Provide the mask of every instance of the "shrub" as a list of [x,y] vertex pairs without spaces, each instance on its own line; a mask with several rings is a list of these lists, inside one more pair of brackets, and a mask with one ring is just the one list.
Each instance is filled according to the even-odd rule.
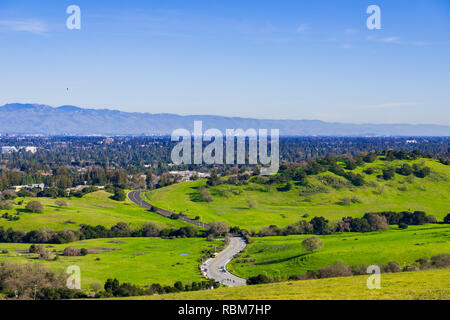
[[249,285],[264,284],[273,282],[273,278],[272,278],[267,275],[263,274],[259,274],[259,275],[252,277],[251,277],[247,280],[247,284]]
[[81,249],[75,248],[65,248],[64,252],[63,253],[64,256],[81,256]]
[[14,203],[13,201],[9,200],[3,200],[5,201],[0,201],[0,209],[3,210],[9,210],[13,209],[15,204]]
[[403,223],[399,223],[398,226],[400,229],[407,229],[408,227],[408,225],[406,223],[402,222]]
[[339,277],[343,277],[352,276],[353,274],[350,266],[347,265],[342,262],[338,261],[331,266],[322,268],[318,270],[318,278],[326,278]]
[[431,262],[434,267],[439,268],[446,268],[450,267],[450,254],[440,254],[435,256],[434,255],[431,259]]

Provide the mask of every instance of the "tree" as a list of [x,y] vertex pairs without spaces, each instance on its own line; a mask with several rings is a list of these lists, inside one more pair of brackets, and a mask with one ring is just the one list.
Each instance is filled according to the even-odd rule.
[[112,198],[113,200],[120,201],[125,201],[126,199],[126,195],[123,189],[119,188],[115,188],[114,190],[114,194]]
[[116,279],[108,279],[105,284],[104,287],[105,291],[112,293],[114,295],[118,292],[120,285],[119,281],[115,278]]
[[448,214],[447,215],[444,219],[443,222],[447,224],[450,224],[450,213]]
[[380,215],[375,213],[368,213],[364,215],[364,219],[366,219],[370,226],[371,230],[372,231],[385,230],[389,228],[388,223],[386,217]]
[[394,178],[395,174],[395,169],[393,168],[387,168],[382,170],[382,176],[384,180],[390,180]]
[[210,226],[209,231],[210,234],[217,236],[219,236],[229,232],[230,228],[229,227],[225,222],[212,222],[208,225]]
[[323,217],[314,217],[310,222],[310,223],[313,227],[313,231],[314,233],[324,235],[329,234],[328,220],[327,220]]
[[200,191],[199,197],[202,202],[211,202],[213,201],[212,197],[210,193],[206,188],[202,188]]
[[161,230],[160,226],[155,223],[151,222],[147,222],[149,223],[144,223],[142,227],[142,235],[145,237],[159,237]]
[[318,237],[314,236],[313,236],[302,241],[302,245],[305,250],[309,252],[313,252],[314,250],[318,250],[322,248],[323,248],[323,243]]
[[42,213],[43,211],[43,207],[41,203],[37,201],[31,201],[26,205],[26,209],[31,212],[34,213]]

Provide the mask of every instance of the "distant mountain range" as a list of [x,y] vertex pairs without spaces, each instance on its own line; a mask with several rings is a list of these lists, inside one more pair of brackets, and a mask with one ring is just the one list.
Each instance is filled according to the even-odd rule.
[[202,115],[198,116],[183,116],[172,114],[133,113],[104,109],[85,109],[74,106],[63,106],[55,108],[46,105],[14,103],[5,105],[0,107],[0,133],[7,134],[80,135],[170,135],[175,129],[184,128],[192,131],[194,121],[203,121],[203,129],[216,128],[223,132],[227,129],[280,129],[280,135],[301,136],[450,136],[450,126],[442,125],[380,124],[366,124],[332,123],[315,120],[261,120],[248,118],[213,116]]

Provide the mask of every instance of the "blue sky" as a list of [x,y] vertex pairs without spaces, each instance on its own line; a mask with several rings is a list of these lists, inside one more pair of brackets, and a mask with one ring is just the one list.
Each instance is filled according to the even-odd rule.
[[[94,1],[46,1],[0,0],[0,105],[13,102],[30,102],[56,106],[69,104],[84,107],[117,109],[127,111],[158,113],[205,114],[283,119],[317,119],[337,122],[370,123],[423,123],[450,124],[450,0],[405,1],[401,0],[379,1],[322,0],[310,1]],[[73,3],[81,8],[82,30],[67,30],[66,25],[66,8]],[[382,30],[367,30],[367,7],[373,4],[381,7]]]

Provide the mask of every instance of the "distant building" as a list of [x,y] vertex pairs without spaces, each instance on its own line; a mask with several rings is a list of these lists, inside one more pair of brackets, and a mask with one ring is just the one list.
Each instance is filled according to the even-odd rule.
[[417,144],[417,140],[407,140],[406,143],[409,144]]
[[181,177],[182,179],[182,181],[187,181],[191,180],[194,176],[196,176],[201,179],[207,178],[211,177],[209,173],[201,173],[194,171],[170,171],[169,174],[175,176]]
[[31,185],[26,185],[14,186],[10,187],[10,189],[16,191],[14,192],[18,192],[22,190],[23,189],[35,189],[40,188],[38,189],[44,190],[45,188],[45,184],[29,184]]

